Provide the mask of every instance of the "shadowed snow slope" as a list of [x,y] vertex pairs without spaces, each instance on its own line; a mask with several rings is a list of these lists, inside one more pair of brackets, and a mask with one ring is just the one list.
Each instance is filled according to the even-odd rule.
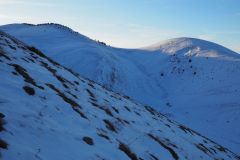
[[23,41],[28,44],[35,46],[55,60],[79,73],[84,76],[116,92],[129,96],[138,101],[144,104],[150,105],[159,111],[171,118],[183,123],[240,154],[240,130],[239,126],[240,120],[240,56],[236,53],[228,49],[214,43],[202,40],[190,38],[178,38],[165,41],[146,48],[136,49],[123,49],[110,47],[98,42],[94,41],[63,26],[54,24],[31,25],[23,24],[14,24],[0,27],[3,30]]
[[0,86],[0,112],[1,128],[0,132],[1,138],[0,142],[1,159],[5,160],[14,159],[22,160],[31,159],[42,159],[49,160],[56,159],[60,160],[73,159],[117,159],[121,160],[128,159],[136,160],[147,159],[171,159],[175,160],[182,159],[240,159],[234,153],[192,130],[178,123],[167,118],[150,107],[141,105],[105,89],[101,86],[93,82],[83,78],[66,68],[51,60],[38,50],[32,47],[27,46],[14,38],[0,31],[0,69],[1,73]]

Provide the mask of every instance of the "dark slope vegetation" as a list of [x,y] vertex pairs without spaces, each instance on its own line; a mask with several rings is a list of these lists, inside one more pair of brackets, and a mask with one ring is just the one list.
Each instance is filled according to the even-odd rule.
[[238,156],[227,149],[194,131],[178,123],[167,118],[150,107],[141,105],[133,101],[105,89],[101,86],[93,82],[83,78],[45,56],[42,52],[34,48],[28,46],[8,35],[0,31],[0,72],[1,76],[0,83],[0,141],[1,157],[3,160],[16,159],[20,160],[33,159],[56,159],[60,160],[73,159],[122,159],[140,160],[147,159],[152,160],[169,159],[177,160],[186,159],[211,159],[215,160],[226,159],[240,159]]

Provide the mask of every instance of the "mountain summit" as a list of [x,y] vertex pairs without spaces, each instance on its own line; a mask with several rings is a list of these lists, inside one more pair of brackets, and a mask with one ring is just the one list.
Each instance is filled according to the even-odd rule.
[[144,49],[152,51],[158,51],[163,53],[167,53],[171,55],[174,54],[184,54],[185,56],[189,56],[208,57],[232,57],[239,58],[239,54],[236,53],[222,46],[215,43],[204,40],[193,38],[182,37],[180,38],[170,39],[153,45],[143,48]]

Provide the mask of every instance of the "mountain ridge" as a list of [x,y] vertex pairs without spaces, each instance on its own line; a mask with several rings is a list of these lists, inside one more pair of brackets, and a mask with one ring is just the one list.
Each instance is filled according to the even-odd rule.
[[214,159],[219,158],[240,160],[240,157],[232,152],[187,127],[169,119],[150,107],[141,105],[105,89],[101,86],[93,82],[83,78],[73,72],[50,59],[37,49],[21,42],[0,31],[0,65],[2,77],[0,81],[0,86],[2,94],[0,94],[1,119],[3,130],[0,131],[1,141],[5,142],[8,146],[3,148],[2,143],[0,144],[1,148],[0,156],[4,159],[43,159],[74,159],[78,158],[85,159],[130,159],[135,160],[164,158],[176,160],[181,159]]
[[201,133],[230,148],[238,153],[240,132],[237,126],[240,121],[239,115],[240,107],[239,99],[240,93],[239,83],[240,81],[240,73],[239,56],[234,53],[224,56],[230,51],[225,49],[213,50],[202,47],[183,47],[179,49],[176,44],[175,50],[169,54],[159,50],[153,51],[149,51],[138,49],[121,49],[103,45],[94,41],[89,42],[78,40],[56,28],[45,26],[32,27],[19,30],[17,26],[9,30],[5,26],[5,31],[15,36],[28,44],[36,47],[55,60],[88,78],[114,91],[128,96],[141,103],[152,106],[173,119],[185,124]]

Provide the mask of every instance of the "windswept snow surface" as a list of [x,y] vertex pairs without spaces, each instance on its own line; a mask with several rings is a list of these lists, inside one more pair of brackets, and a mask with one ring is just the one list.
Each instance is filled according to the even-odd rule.
[[70,68],[84,76],[114,91],[131,97],[139,102],[152,106],[169,117],[187,125],[205,135],[236,152],[240,154],[240,130],[239,126],[240,122],[240,58],[239,54],[212,42],[191,38],[178,38],[169,40],[147,47],[139,49],[123,49],[110,47],[94,41],[63,26],[54,24],[33,25],[23,24],[14,24],[0,27],[3,30],[10,34],[15,36],[26,43],[35,46],[44,52],[53,59]]
[[[175,160],[185,159],[187,160],[200,159],[213,160],[220,159],[239,160],[240,157],[209,139],[190,129],[176,122],[171,120],[148,106],[143,106],[131,100],[120,95],[107,90],[101,86],[80,76],[50,59],[37,49],[27,46],[21,42],[3,32],[0,32],[0,71],[1,75],[0,84],[0,95],[1,129],[0,133],[1,139],[0,147],[1,159],[6,160],[16,159],[20,160],[33,159],[40,159],[49,160],[56,159],[60,160],[81,159],[88,160],[92,159],[123,160],[127,159],[136,160],[156,160],[160,159]],[[7,147],[3,147],[2,142],[8,143]]]

